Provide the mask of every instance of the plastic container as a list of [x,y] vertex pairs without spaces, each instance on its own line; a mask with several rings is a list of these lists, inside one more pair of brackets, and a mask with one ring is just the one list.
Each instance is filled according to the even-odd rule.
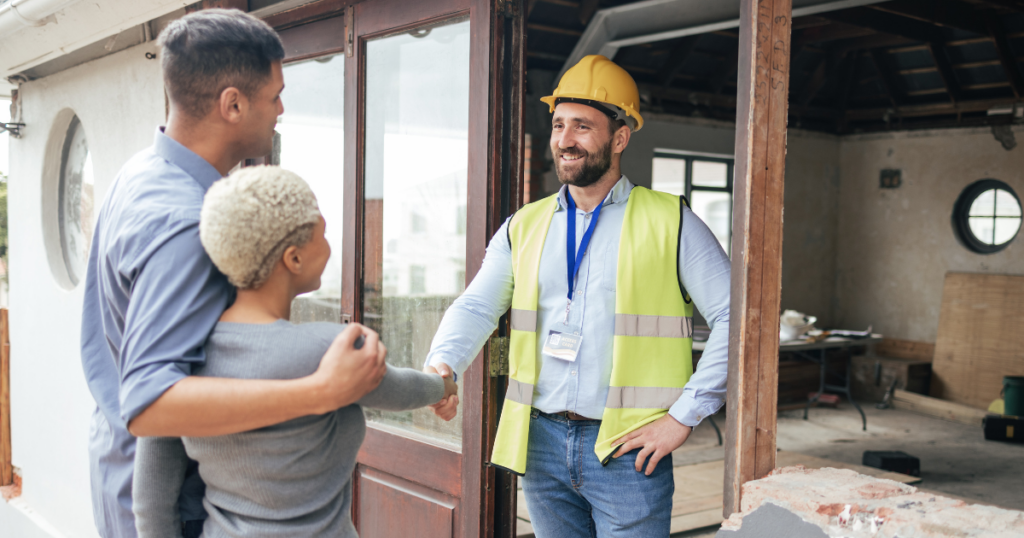
[[1024,376],[1004,376],[1004,415],[1024,417]]

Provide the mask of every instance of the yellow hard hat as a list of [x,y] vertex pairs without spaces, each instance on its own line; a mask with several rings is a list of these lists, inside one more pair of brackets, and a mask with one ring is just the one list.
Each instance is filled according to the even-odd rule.
[[[564,74],[552,95],[541,98],[541,101],[549,105],[549,112],[553,112],[557,103],[561,101],[577,100],[601,103],[619,109],[622,113],[635,121],[634,131],[639,131],[643,125],[643,120],[639,112],[639,93],[635,81],[624,69],[602,55],[587,55]],[[624,116],[615,119],[626,119]]]

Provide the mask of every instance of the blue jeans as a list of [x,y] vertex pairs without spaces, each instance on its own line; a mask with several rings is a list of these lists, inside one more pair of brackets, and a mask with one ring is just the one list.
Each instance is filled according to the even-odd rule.
[[638,449],[611,461],[603,467],[593,450],[601,421],[571,421],[562,417],[539,414],[535,409],[531,416],[526,473],[521,479],[532,526],[538,538],[661,538],[669,536],[674,485],[671,454],[662,459],[649,477],[634,469]]

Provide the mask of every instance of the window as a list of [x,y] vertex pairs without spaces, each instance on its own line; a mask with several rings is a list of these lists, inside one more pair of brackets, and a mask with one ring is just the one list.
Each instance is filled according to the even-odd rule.
[[693,212],[707,224],[726,252],[730,253],[731,240],[733,160],[730,156],[657,149],[653,160],[652,189],[677,195],[685,195]]
[[993,179],[985,179],[976,182],[965,188],[955,203],[952,220],[957,237],[968,249],[981,254],[991,254],[1004,249],[1017,235],[1021,227],[1022,213],[1021,202],[1012,188],[1004,182]]
[[414,265],[410,267],[410,281],[409,294],[422,294],[426,292],[426,281],[425,277],[426,269],[424,266],[418,266]]
[[76,115],[71,121],[66,134],[62,150],[58,194],[58,227],[61,249],[68,279],[72,287],[76,286],[85,273],[92,238],[93,216],[93,192],[94,188],[93,167],[85,131]]

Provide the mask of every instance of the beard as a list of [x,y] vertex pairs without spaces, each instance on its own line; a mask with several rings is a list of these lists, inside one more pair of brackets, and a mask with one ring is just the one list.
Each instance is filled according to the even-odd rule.
[[[585,187],[596,184],[610,168],[611,164],[612,147],[613,141],[609,141],[609,143],[594,154],[589,153],[577,147],[560,150],[556,148],[555,163],[557,177],[562,184],[580,187]],[[562,155],[575,156],[582,156],[582,163],[570,171],[561,160]]]

